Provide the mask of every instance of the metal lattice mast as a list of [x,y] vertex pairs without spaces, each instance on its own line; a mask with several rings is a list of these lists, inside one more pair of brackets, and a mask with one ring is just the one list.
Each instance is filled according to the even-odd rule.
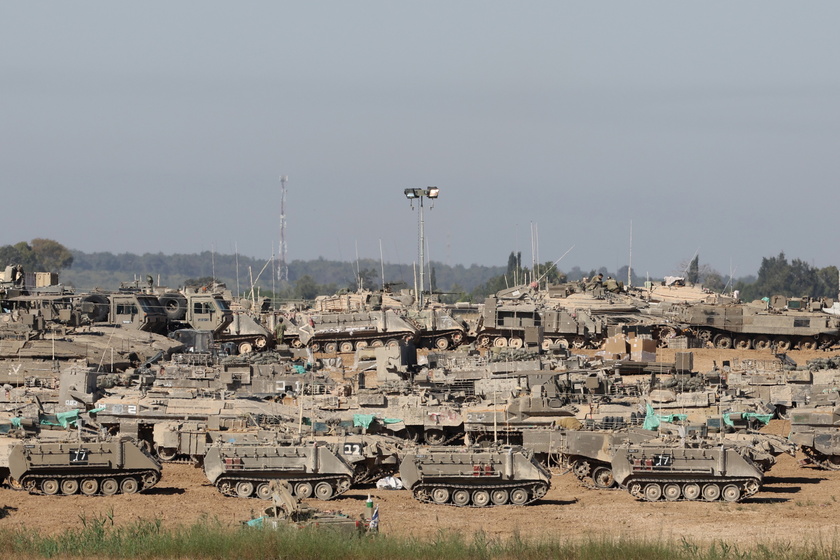
[[278,253],[279,253],[279,263],[277,268],[278,278],[281,282],[288,282],[287,250],[286,235],[286,183],[288,180],[288,176],[282,174],[280,177],[281,190],[280,213],[280,233]]

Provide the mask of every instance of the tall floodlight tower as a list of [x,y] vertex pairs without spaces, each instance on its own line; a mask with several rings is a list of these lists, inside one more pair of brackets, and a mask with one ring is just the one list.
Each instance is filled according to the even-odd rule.
[[278,279],[282,282],[288,282],[287,250],[286,235],[286,184],[288,180],[288,176],[282,174],[280,177],[281,192],[280,211],[280,233],[278,253],[279,253],[279,261],[277,269],[277,273]]
[[438,198],[440,188],[432,186],[424,189],[405,189],[403,194],[409,199],[412,204],[412,209],[414,200],[418,200],[419,210],[419,245],[420,283],[418,293],[418,308],[422,309],[424,305],[425,265],[425,228],[423,212],[424,205],[422,200],[426,198],[430,199],[433,207],[434,200]]

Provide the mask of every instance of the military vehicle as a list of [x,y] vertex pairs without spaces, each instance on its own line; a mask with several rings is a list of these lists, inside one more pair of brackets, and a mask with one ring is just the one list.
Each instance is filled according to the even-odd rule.
[[342,533],[362,533],[369,530],[375,531],[377,527],[372,527],[371,519],[354,519],[340,512],[325,512],[300,503],[300,499],[293,496],[291,487],[286,481],[272,481],[270,485],[272,506],[266,508],[264,515],[245,522],[246,526],[254,528],[273,529],[279,529],[283,527],[304,528],[315,528],[319,530],[336,531]]
[[613,476],[616,483],[626,488],[633,497],[647,501],[695,500],[736,502],[753,495],[760,489],[763,479],[763,471],[734,446],[725,444],[714,446],[703,444],[693,447],[676,444],[670,445],[652,441],[640,443],[626,443],[617,448],[611,462]]
[[225,443],[219,442],[209,448],[204,458],[204,471],[208,479],[224,495],[244,498],[253,497],[268,499],[272,496],[270,484],[273,480],[285,480],[292,486],[294,495],[301,498],[313,496],[323,500],[328,500],[343,493],[350,488],[354,470],[336,450],[327,445],[316,443],[293,446],[281,446],[267,442],[245,443]]
[[557,343],[576,348],[597,347],[606,334],[606,329],[604,321],[593,316],[584,309],[569,310],[548,308],[542,302],[530,298],[524,288],[514,288],[499,292],[496,296],[486,298],[482,306],[480,324],[474,328],[476,343],[482,347],[507,347],[518,348],[528,345],[542,345],[547,338],[547,345]]
[[791,430],[788,438],[806,455],[808,462],[824,469],[831,470],[840,470],[840,408],[826,408],[797,409],[790,413]]
[[821,311],[825,301],[805,298],[787,298],[783,296],[773,296],[768,302],[760,301],[744,304],[724,304],[671,305],[660,310],[661,314],[683,330],[689,330],[699,339],[721,349],[729,348],[767,350],[772,349],[779,354],[791,349],[810,350],[818,348],[829,348],[837,343],[840,332],[840,318]]
[[39,437],[4,442],[11,447],[8,457],[9,483],[14,488],[22,488],[34,494],[54,495],[58,494],[111,495],[119,493],[129,494],[152,488],[161,478],[161,466],[150,454],[133,440],[125,437],[104,439],[75,437],[71,434],[62,434],[58,439],[48,438],[43,431]]
[[530,452],[520,447],[490,448],[467,448],[427,447],[405,454],[400,467],[400,477],[405,487],[413,492],[414,498],[422,502],[460,506],[485,507],[505,505],[526,505],[544,496],[550,487],[551,473],[536,461]]
[[139,330],[161,334],[167,334],[167,317],[157,297],[151,294],[135,293],[92,293],[81,297],[80,307],[83,314],[91,323],[104,323],[134,328]]
[[[399,466],[399,452],[403,442],[396,438],[382,435],[360,434],[313,436],[310,426],[304,426],[307,431],[299,434],[290,422],[272,427],[255,427],[252,422],[243,421],[239,427],[219,429],[220,419],[214,417],[205,422],[171,420],[155,423],[153,429],[154,449],[159,459],[164,462],[189,462],[201,464],[207,451],[215,442],[236,443],[249,443],[270,442],[286,446],[299,446],[316,441],[330,444],[336,448],[338,453],[353,469],[352,483],[356,485],[372,483],[382,477],[394,474]],[[207,429],[210,424],[217,426],[215,430]]]
[[668,428],[670,432],[663,433],[638,427],[611,431],[570,430],[555,439],[554,449],[562,455],[562,463],[567,466],[584,486],[597,489],[609,489],[617,486],[612,469],[612,464],[618,448],[624,445],[659,444],[667,445],[683,444],[692,447],[708,447],[723,443],[737,449],[763,472],[767,472],[775,463],[778,455],[785,453],[794,456],[796,448],[779,435],[750,432],[740,432],[721,434],[708,434],[705,426],[679,426],[673,425]]
[[316,352],[334,353],[338,352],[347,353],[359,348],[388,346],[396,348],[401,340],[416,340],[420,330],[397,311],[383,308],[375,311],[333,312],[318,312],[299,313],[289,320],[285,336],[291,345],[297,347],[306,346]]

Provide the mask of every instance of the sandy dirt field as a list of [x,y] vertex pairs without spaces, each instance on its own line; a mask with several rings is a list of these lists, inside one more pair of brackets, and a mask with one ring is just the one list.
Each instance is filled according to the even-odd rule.
[[[491,536],[505,538],[517,533],[525,537],[583,537],[605,533],[615,536],[679,539],[684,536],[695,541],[723,540],[742,545],[784,541],[794,543],[835,540],[838,536],[840,473],[800,467],[797,459],[783,455],[768,475],[760,492],[742,503],[710,503],[697,502],[649,503],[638,501],[622,490],[598,491],[580,487],[573,475],[556,472],[548,496],[530,506],[477,509],[440,506],[416,502],[407,491],[385,491],[354,489],[331,502],[309,501],[318,508],[339,510],[354,516],[361,514],[369,491],[380,505],[383,534],[430,537],[442,530],[469,533],[481,530]],[[266,503],[257,500],[223,497],[207,482],[201,469],[179,464],[167,464],[160,484],[146,493],[106,497],[62,496],[32,496],[20,491],[0,488],[0,504],[3,515],[0,527],[20,527],[54,533],[81,526],[82,518],[113,517],[115,524],[130,524],[139,519],[160,519],[165,526],[194,523],[204,518],[215,518],[225,524],[235,525],[259,513]],[[732,351],[698,350],[694,361],[697,371],[708,371],[714,359],[718,364],[737,355]],[[786,435],[789,427],[785,421],[775,420],[765,430]],[[790,354],[802,364],[810,357],[833,355],[819,352]],[[749,351],[736,356],[766,360],[770,355]],[[669,351],[660,351],[660,360],[669,360]]]

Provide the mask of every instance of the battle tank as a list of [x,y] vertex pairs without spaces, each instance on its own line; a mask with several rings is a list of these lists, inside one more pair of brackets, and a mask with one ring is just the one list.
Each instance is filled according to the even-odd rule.
[[422,502],[459,506],[486,507],[509,504],[516,505],[526,505],[544,496],[550,487],[551,473],[536,461],[530,452],[520,447],[495,448],[497,449],[429,447],[407,453],[403,458],[400,468],[400,476],[405,487],[412,491],[415,498]]
[[244,498],[255,497],[268,500],[271,496],[271,480],[285,480],[292,486],[294,495],[301,498],[313,496],[323,500],[328,500],[347,491],[350,487],[353,475],[353,468],[331,446],[313,443],[296,446],[280,446],[269,443],[220,443],[209,448],[204,458],[204,471],[208,479],[224,495]]
[[629,443],[618,446],[611,462],[613,476],[617,484],[626,488],[634,497],[647,501],[658,501],[695,500],[736,502],[753,495],[760,489],[763,479],[763,472],[754,462],[740,452],[736,446],[724,444],[713,446],[704,444],[694,447],[650,441],[641,443]]
[[161,466],[149,453],[130,438],[81,438],[66,434],[58,439],[48,439],[42,431],[41,437],[18,440],[7,440],[2,443],[9,447],[8,460],[9,483],[14,488],[22,488],[34,494],[57,495],[72,495],[80,492],[85,495],[111,495],[119,493],[128,494],[149,489],[159,481],[161,476]]
[[806,456],[809,463],[828,470],[840,470],[840,408],[811,408],[809,409],[797,409],[790,414],[791,428],[789,440],[798,446]]

